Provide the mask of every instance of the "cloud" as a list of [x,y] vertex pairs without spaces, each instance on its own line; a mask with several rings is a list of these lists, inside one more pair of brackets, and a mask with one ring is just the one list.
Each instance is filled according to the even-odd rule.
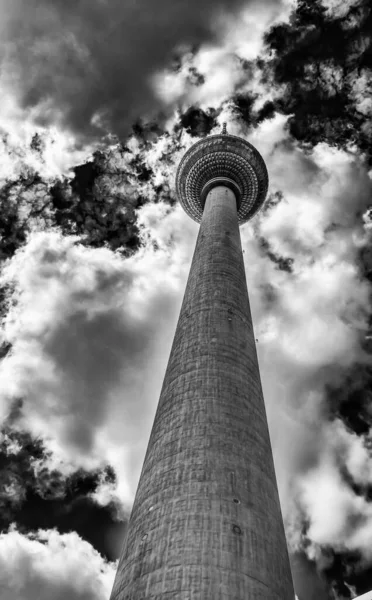
[[[313,552],[315,557],[319,547],[325,547],[329,546],[337,550],[357,551],[361,553],[366,564],[371,564],[372,556],[370,541],[372,533],[372,507],[370,502],[361,495],[357,495],[343,480],[338,467],[336,456],[326,453],[319,465],[304,476],[300,482],[299,487],[300,500],[309,518],[309,525],[306,535],[309,544],[308,549],[309,555]],[[328,428],[328,434],[332,435],[332,427]]]
[[311,4],[305,0],[298,0],[293,7],[293,12],[288,23],[275,24],[265,35],[269,53],[263,70],[267,81],[277,86],[279,92],[274,99],[274,105],[285,114],[290,115],[289,125],[291,133],[295,138],[313,146],[323,141],[341,148],[356,146],[365,156],[370,165],[372,160],[370,150],[372,129],[370,125],[371,107],[370,103],[371,55],[371,25],[372,15],[370,3],[365,0],[342,2],[335,0],[314,0]]
[[[15,255],[3,272],[3,281],[15,291],[9,301],[14,302],[5,319],[3,336],[12,344],[12,350],[0,365],[2,413],[6,418],[16,398],[24,399],[17,424],[49,440],[49,447],[77,466],[94,468],[107,461],[121,472],[121,497],[128,502],[133,493],[133,478],[137,478],[158,397],[182,295],[182,287],[190,258],[190,242],[196,230],[178,208],[175,212],[162,203],[144,208],[139,219],[144,238],[151,225],[151,236],[137,254],[126,259],[107,249],[88,249],[78,244],[78,239],[51,232],[32,235],[27,245]],[[171,243],[175,238],[179,245],[174,251]]]
[[61,535],[55,530],[41,530],[35,534],[23,535],[13,529],[10,533],[0,534],[0,600],[7,600],[11,597],[20,600],[62,600],[66,598],[70,600],[101,600],[109,597],[115,574],[115,564],[106,562],[88,543],[84,541],[74,532]]
[[264,3],[253,1],[248,3],[238,15],[227,15],[220,38],[201,45],[197,51],[184,52],[179,58],[177,68],[168,64],[165,69],[158,71],[153,77],[155,92],[165,106],[172,106],[176,103],[181,111],[186,112],[191,108],[200,107],[207,112],[212,108],[219,113],[224,105],[235,102],[238,95],[251,98],[257,102],[256,110],[260,108],[266,99],[271,99],[273,92],[263,85],[261,69],[257,66],[257,60],[264,50],[264,31],[278,22],[286,21],[290,15],[291,1],[286,1],[279,3]]
[[[0,260],[13,255],[15,251],[25,243],[28,233],[57,227],[65,234],[79,234],[84,245],[95,247],[107,246],[114,250],[118,249],[125,254],[133,253],[140,244],[135,208],[155,199],[174,203],[174,195],[169,186],[172,168],[180,150],[175,139],[168,135],[161,136],[147,149],[144,141],[133,136],[126,147],[118,143],[102,151],[95,151],[90,160],[69,170],[64,160],[51,171],[51,148],[55,148],[56,138],[50,138],[45,132],[26,139],[9,135],[4,137],[3,149],[13,167],[0,180],[0,196],[2,207],[0,222]],[[75,159],[82,155],[75,152]]]
[[41,127],[37,128],[32,124],[26,121],[21,125],[16,117],[9,114],[2,109],[0,117],[0,182],[18,179],[27,172],[35,172],[42,178],[51,179],[70,173],[73,166],[87,159],[93,150],[93,146],[87,146],[83,148],[77,148],[75,137],[56,128],[45,129]]
[[[345,468],[359,484],[369,485],[368,462],[370,458],[364,439],[348,433],[342,424],[336,427],[331,412],[327,386],[345,386],[345,372],[358,364],[365,370],[369,360],[362,343],[368,329],[368,320],[371,309],[370,282],[363,277],[359,262],[360,250],[370,244],[362,217],[370,202],[371,182],[366,168],[356,155],[320,143],[311,152],[290,140],[282,116],[263,123],[248,136],[264,155],[270,175],[271,202],[251,224],[242,229],[243,246],[262,378],[282,504],[292,549],[301,548],[310,553],[309,539],[318,549],[330,547],[360,551],[367,562],[372,558],[361,527],[351,532],[349,524],[358,514],[367,532],[371,522],[369,502],[361,497],[343,476]],[[331,518],[332,506],[336,507],[337,517]],[[289,259],[291,268],[283,267]]]
[[35,532],[41,529],[57,528],[60,533],[76,532],[92,545],[104,557],[111,560],[116,559],[119,553],[118,540],[122,541],[128,515],[123,512],[117,493],[116,478],[112,468],[107,466],[103,469],[86,471],[82,469],[75,470],[72,465],[62,461],[56,455],[47,452],[41,438],[34,438],[26,431],[16,432],[8,421],[0,435],[0,531],[6,532],[14,522],[21,533]]
[[[20,104],[32,117],[43,123],[58,123],[78,134],[99,136],[107,130],[123,136],[138,117],[160,108],[152,89],[151,78],[155,72],[169,64],[174,54],[182,48],[193,48],[220,35],[225,14],[235,15],[245,4],[244,0],[192,1],[173,2],[165,0],[124,3],[118,0],[80,2],[72,7],[61,0],[51,3],[45,0],[17,0],[11,4],[1,0],[1,11],[3,16],[0,34],[3,44],[3,84],[16,93]],[[268,5],[279,3],[273,0]]]

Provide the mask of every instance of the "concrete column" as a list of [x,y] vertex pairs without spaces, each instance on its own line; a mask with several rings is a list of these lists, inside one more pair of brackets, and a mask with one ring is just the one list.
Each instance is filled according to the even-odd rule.
[[294,600],[294,595],[264,406],[244,269],[235,197],[231,189],[222,186],[212,189],[208,195],[182,307],[156,415],[130,520],[111,600]]

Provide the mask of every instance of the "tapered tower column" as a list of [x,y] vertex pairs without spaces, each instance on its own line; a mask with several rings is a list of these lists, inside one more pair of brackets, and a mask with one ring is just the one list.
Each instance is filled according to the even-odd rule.
[[[188,210],[200,209],[201,226],[169,361],[112,594],[111,600],[294,600],[294,595],[263,399],[245,276],[239,229],[239,215],[244,197],[241,185],[224,159],[224,166],[200,182],[199,204],[186,206]],[[265,196],[267,183],[260,178],[249,209],[253,213],[259,206],[260,194]],[[220,142],[215,153],[240,139],[224,134],[206,139]],[[191,171],[186,155],[178,181],[178,190],[182,200],[182,175]],[[197,161],[206,157],[204,141],[199,143],[201,152]],[[262,159],[254,149],[256,161]],[[190,149],[193,164],[195,158]]]

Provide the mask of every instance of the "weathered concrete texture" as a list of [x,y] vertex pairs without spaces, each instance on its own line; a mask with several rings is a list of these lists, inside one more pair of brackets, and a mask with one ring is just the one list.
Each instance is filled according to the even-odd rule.
[[218,186],[208,195],[186,291],[156,415],[111,599],[116,600],[293,600],[294,595],[275,477],[251,319],[239,232],[235,197],[229,189]]

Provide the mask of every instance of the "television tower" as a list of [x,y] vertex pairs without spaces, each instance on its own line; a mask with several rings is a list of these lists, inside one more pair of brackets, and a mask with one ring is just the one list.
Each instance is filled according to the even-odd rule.
[[246,282],[239,228],[257,212],[264,202],[268,185],[267,167],[258,151],[247,141],[227,133],[225,124],[222,133],[204,138],[192,146],[181,159],[176,178],[177,195],[187,214],[201,225],[173,344],[112,593],[110,600],[295,600],[262,391]]

